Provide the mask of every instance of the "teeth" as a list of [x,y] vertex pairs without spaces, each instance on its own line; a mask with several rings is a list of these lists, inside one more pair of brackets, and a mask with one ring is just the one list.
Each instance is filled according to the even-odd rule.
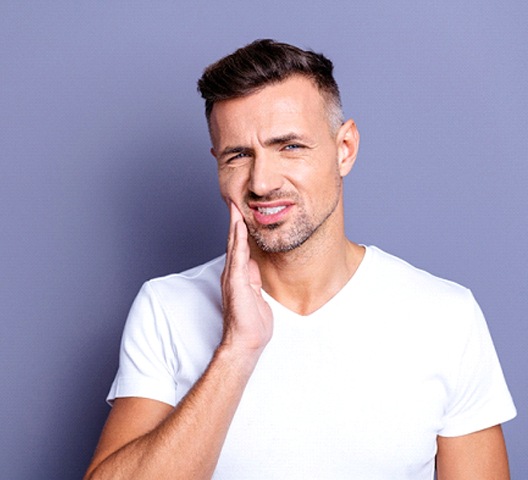
[[258,209],[259,213],[266,215],[272,215],[277,213],[285,209],[287,207],[283,206],[279,206],[277,207],[264,208],[260,207]]

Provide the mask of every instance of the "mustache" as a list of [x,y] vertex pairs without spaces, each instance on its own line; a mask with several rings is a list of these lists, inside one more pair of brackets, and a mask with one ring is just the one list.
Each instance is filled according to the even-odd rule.
[[270,202],[283,199],[296,199],[298,196],[291,192],[281,191],[277,191],[264,195],[258,195],[253,192],[249,192],[246,196],[246,201],[255,201]]

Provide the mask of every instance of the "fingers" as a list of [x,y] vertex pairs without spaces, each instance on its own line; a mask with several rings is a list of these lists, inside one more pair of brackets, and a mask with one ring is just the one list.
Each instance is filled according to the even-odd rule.
[[243,217],[240,211],[237,207],[233,202],[230,202],[230,214],[231,222],[232,224],[237,222],[238,221],[243,221]]
[[235,240],[235,234],[237,227],[237,223],[243,222],[243,218],[240,212],[233,202],[230,202],[229,206],[230,218],[227,247],[227,253],[229,257],[233,247]]
[[249,250],[247,240],[247,228],[245,224],[241,213],[234,203],[230,202],[230,225],[228,243],[228,254],[232,253],[234,254],[244,252],[249,256]]
[[223,278],[224,281],[232,280],[236,277],[240,279],[247,278],[248,272],[248,264],[250,256],[248,241],[248,232],[241,213],[232,202],[229,206],[230,214],[230,223],[227,246],[226,257],[226,262]]
[[262,284],[259,268],[257,262],[251,258],[248,240],[248,232],[247,227],[238,209],[232,206],[235,220],[233,224],[232,235],[232,240],[229,257],[229,276],[235,276],[240,275],[238,278],[244,282],[244,284],[249,284],[255,292],[260,292]]
[[233,241],[234,239],[237,223],[242,222],[243,224],[243,217],[241,213],[234,203],[230,202],[229,206],[230,216],[230,221],[229,234],[228,243]]
[[225,266],[222,276],[222,296],[224,323],[223,345],[237,346],[237,350],[248,352],[252,355],[261,351],[271,337],[272,323],[272,315],[271,310],[261,295],[262,282],[257,262],[250,257],[250,247],[248,241],[248,230],[241,213],[234,203],[229,203],[230,219],[229,232]]

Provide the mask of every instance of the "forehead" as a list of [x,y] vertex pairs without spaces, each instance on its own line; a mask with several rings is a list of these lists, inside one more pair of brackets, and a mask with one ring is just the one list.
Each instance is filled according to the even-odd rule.
[[224,143],[236,140],[241,141],[247,136],[274,136],[298,129],[321,129],[321,122],[327,123],[324,100],[314,82],[306,77],[297,75],[278,83],[267,86],[252,94],[243,97],[217,102],[213,107],[210,120],[211,138],[215,148]]

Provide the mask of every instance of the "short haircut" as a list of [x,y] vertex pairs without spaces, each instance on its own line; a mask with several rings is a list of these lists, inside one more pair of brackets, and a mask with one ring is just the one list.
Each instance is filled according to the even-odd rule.
[[266,86],[281,82],[294,75],[301,75],[310,79],[314,82],[325,101],[329,124],[332,132],[336,132],[344,121],[338,85],[333,76],[333,63],[323,55],[310,50],[306,51],[292,45],[277,42],[270,39],[262,39],[255,41],[210,65],[204,71],[203,75],[198,81],[198,89],[205,101],[205,114],[210,127],[210,118],[215,102],[242,97],[256,92]]

